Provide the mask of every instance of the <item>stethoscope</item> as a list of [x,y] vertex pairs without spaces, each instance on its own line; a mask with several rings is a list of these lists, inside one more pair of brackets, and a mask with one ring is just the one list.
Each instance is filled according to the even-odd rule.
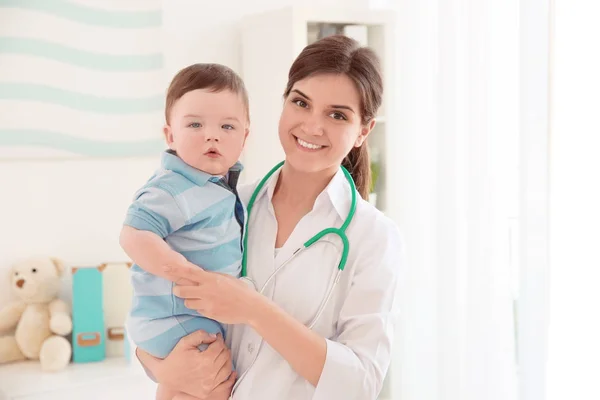
[[[342,166],[340,166],[351,189],[351,200],[350,209],[346,218],[340,228],[326,228],[319,232],[309,239],[300,247],[293,252],[290,257],[283,262],[267,279],[259,291],[262,295],[265,289],[283,268],[288,265],[293,258],[304,251],[327,235],[336,235],[342,240],[342,254],[337,269],[335,277],[315,316],[307,326],[311,330],[321,316],[326,306],[327,305],[345,267],[350,249],[349,242],[346,231],[354,216],[356,208],[356,188],[353,180],[349,172]],[[282,167],[284,160],[270,170],[259,183],[255,189],[247,205],[247,221],[249,221],[252,209],[256,199],[264,187],[266,183],[278,169]],[[257,288],[255,284],[247,275],[248,239],[248,228],[249,224],[247,224],[243,242],[243,251],[241,277],[255,288]],[[256,356],[247,369],[239,378],[233,388],[231,397],[241,381],[253,365],[257,358]]]

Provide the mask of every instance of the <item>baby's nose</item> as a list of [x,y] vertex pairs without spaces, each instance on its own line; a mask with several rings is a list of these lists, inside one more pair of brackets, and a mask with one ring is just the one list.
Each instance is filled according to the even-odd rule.
[[22,288],[25,283],[25,280],[23,279],[19,279],[16,283],[16,285],[20,288]]

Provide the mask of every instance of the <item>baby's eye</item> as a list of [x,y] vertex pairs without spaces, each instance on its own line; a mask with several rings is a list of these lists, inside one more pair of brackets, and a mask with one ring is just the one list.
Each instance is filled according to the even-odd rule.
[[189,124],[188,127],[195,128],[200,128],[201,126],[201,124],[197,122],[193,122]]
[[37,269],[35,268],[33,268],[32,271],[33,273],[37,273]]
[[301,99],[297,99],[293,101],[295,104],[303,108],[305,108],[309,105],[306,102]]
[[334,112],[330,114],[334,119],[341,120],[347,120],[347,118],[343,113],[339,112]]
[[19,272],[15,272],[15,276],[19,276]]
[[221,126],[223,127],[221,128],[228,130],[233,130],[235,129],[234,126],[233,126],[229,124],[225,124]]

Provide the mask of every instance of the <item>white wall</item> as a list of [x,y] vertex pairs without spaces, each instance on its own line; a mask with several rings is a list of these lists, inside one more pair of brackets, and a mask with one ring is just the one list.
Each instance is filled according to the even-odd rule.
[[[39,254],[45,254],[63,258],[67,263],[80,265],[122,260],[124,255],[118,245],[118,235],[125,211],[133,193],[150,175],[157,165],[158,157],[132,159],[80,160],[46,162],[34,161],[0,162],[0,178],[3,188],[0,198],[0,218],[2,229],[0,233],[0,305],[8,299],[7,270],[11,263],[17,259]],[[163,38],[166,72],[170,76],[179,69],[193,62],[219,62],[230,66],[237,71],[241,71],[241,63],[237,25],[244,15],[294,4],[291,0],[231,0],[216,2],[189,0],[164,0]],[[341,6],[366,5],[366,0],[307,0],[303,5]]]
[[214,2],[191,0],[167,0],[164,7],[164,16],[166,67],[169,74],[174,73],[182,66],[196,62],[218,62],[229,66],[241,74],[241,52],[239,51],[240,41],[236,26],[245,15],[253,13],[259,13],[292,5],[298,5],[304,7],[316,6],[325,7],[350,7],[368,6],[369,0],[307,0],[301,3],[290,0],[226,0],[218,2]]
[[105,261],[122,260],[124,256],[118,244],[118,235],[127,205],[136,187],[143,183],[156,166],[157,158],[139,159],[35,162],[31,161],[0,163],[0,181],[4,185],[0,203],[0,218],[3,228],[0,235],[0,305],[7,298],[6,270],[15,259],[40,254],[60,257],[70,264],[98,264]]

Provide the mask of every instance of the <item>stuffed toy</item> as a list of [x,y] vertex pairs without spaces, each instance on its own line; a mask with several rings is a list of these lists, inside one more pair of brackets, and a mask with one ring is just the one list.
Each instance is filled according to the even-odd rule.
[[69,342],[64,336],[69,334],[72,329],[72,321],[69,306],[63,301],[57,298],[61,285],[61,277],[64,271],[64,266],[60,261],[52,258],[38,258],[22,261],[12,266],[10,282],[12,291],[18,300],[0,308],[0,334],[16,328],[13,335],[0,336],[0,364],[28,359],[40,361],[42,371],[57,371],[66,367],[70,362],[72,350]]

